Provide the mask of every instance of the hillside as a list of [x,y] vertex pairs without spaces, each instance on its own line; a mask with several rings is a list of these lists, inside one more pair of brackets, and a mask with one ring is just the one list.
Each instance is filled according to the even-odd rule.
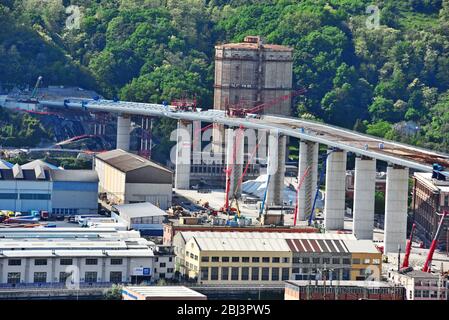
[[[109,98],[117,96],[123,99],[148,102],[169,101],[184,95],[196,95],[203,107],[211,107],[213,94],[213,63],[214,45],[221,42],[240,41],[247,35],[261,35],[269,42],[294,46],[294,72],[295,88],[305,87],[309,89],[306,99],[295,101],[295,111],[299,117],[314,118],[333,124],[388,138],[449,152],[448,108],[449,103],[449,0],[378,0],[380,25],[374,28],[367,28],[367,20],[371,14],[365,11],[372,1],[350,0],[283,0],[262,2],[258,1],[230,0],[80,0],[76,1],[48,0],[46,7],[38,0],[0,0],[0,27],[8,32],[0,34],[0,67],[7,72],[0,74],[0,82],[33,84],[37,76],[42,73],[48,84],[73,84],[96,89]],[[65,9],[70,5],[80,6],[80,28],[67,29]],[[173,125],[164,120],[159,122],[157,129],[162,139]]]

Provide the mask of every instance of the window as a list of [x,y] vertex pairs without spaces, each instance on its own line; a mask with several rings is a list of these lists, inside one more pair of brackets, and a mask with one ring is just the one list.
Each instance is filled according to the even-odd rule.
[[269,279],[269,268],[267,267],[263,267],[262,270],[262,281],[268,281]]
[[112,258],[111,261],[111,265],[122,265],[123,263],[123,259],[119,258]]
[[201,258],[201,262],[209,262],[209,257],[207,256],[202,256]]
[[279,281],[279,268],[272,268],[272,281]]
[[263,257],[262,260],[263,263],[269,263],[270,262],[270,258],[268,257]]
[[165,273],[160,273],[159,276],[160,279],[165,279]]
[[229,279],[229,267],[222,267],[221,270],[221,280],[223,280],[228,281]]
[[310,262],[310,258],[306,257],[302,259],[302,263],[307,264],[311,263]]
[[91,283],[96,282],[97,282],[97,272],[85,272],[85,282]]
[[194,259],[194,254],[192,253],[190,253],[190,258],[193,259]]
[[212,257],[211,261],[214,262],[219,262],[219,257]]
[[239,262],[240,260],[240,258],[238,257],[232,257],[232,262]]
[[242,263],[249,263],[250,259],[249,257],[242,257]]
[[60,265],[72,265],[73,263],[73,259],[61,259],[60,261]]
[[239,268],[237,267],[232,267],[231,270],[231,280],[234,281],[238,281],[239,279]]
[[160,267],[163,268],[167,267],[166,266],[166,263],[160,263]]
[[379,265],[380,263],[380,259],[373,259],[372,262],[373,265]]
[[0,193],[0,199],[5,200],[16,200],[18,196],[18,194],[16,193]]
[[251,280],[254,281],[259,281],[259,268],[257,267],[253,267],[252,269]]
[[9,272],[7,276],[7,283],[10,284],[15,284],[20,283],[21,273],[19,272]]
[[9,259],[8,261],[8,265],[11,266],[20,266],[21,264],[21,259]]
[[196,255],[194,255],[194,260],[198,261],[199,257]]
[[333,258],[332,260],[332,264],[340,264],[340,259],[338,258]]
[[425,298],[429,298],[430,294],[431,293],[427,290],[423,290],[422,293],[422,297]]
[[211,267],[211,280],[218,280],[218,267]]
[[313,264],[320,264],[320,258],[313,258],[312,261]]
[[323,263],[324,264],[330,264],[330,258],[324,258],[322,259]]
[[289,263],[290,259],[287,257],[283,257],[282,259],[282,263]]
[[343,260],[343,264],[349,265],[350,263],[351,265],[351,260],[348,258],[344,258]]
[[65,283],[67,280],[71,275],[71,273],[65,272],[60,272],[59,277],[59,282],[61,283]]
[[222,257],[222,262],[229,262],[229,257]]
[[296,257],[294,258],[292,259],[294,260],[292,260],[294,264],[299,264],[300,262],[300,258]]
[[242,271],[241,278],[242,281],[246,281],[249,280],[249,267],[242,267]]
[[288,280],[289,280],[289,268],[282,268],[282,279],[283,281]]
[[253,257],[252,259],[252,263],[259,263],[260,262],[260,258],[258,257]]
[[173,273],[174,271],[174,269],[172,268],[167,268],[167,273]]
[[34,265],[38,266],[42,266],[47,265],[47,259],[35,259],[34,261]]
[[34,272],[34,283],[45,283],[47,280],[47,273],[45,272]]
[[273,257],[272,260],[273,263],[280,263],[280,258],[278,257]]
[[364,264],[370,264],[371,263],[371,259],[367,258],[369,259],[364,259]]
[[292,273],[296,274],[301,272],[299,270],[301,269],[298,268],[292,268]]
[[360,264],[360,259],[353,259],[352,262],[352,264]]
[[207,267],[202,267],[201,270],[201,280],[209,280],[209,268]]
[[169,257],[168,261],[171,262],[173,261],[173,258],[171,257]]
[[118,271],[111,271],[110,274],[110,282],[115,283],[121,283],[122,281],[122,272]]
[[20,199],[23,200],[51,200],[51,195],[49,194],[20,194]]
[[98,263],[98,259],[88,258],[86,260],[86,265],[97,265]]

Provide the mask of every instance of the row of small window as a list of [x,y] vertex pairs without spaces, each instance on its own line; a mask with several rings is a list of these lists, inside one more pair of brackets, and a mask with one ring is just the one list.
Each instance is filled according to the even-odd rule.
[[51,194],[31,194],[23,193],[25,194],[20,193],[20,198],[18,193],[0,193],[0,199],[3,200],[17,200],[18,198],[22,200],[51,200]]
[[[219,274],[219,267],[202,267],[200,277],[201,275],[201,280],[208,281],[219,281],[217,280],[226,281],[249,281],[251,278],[251,281],[281,281],[289,280],[289,268],[280,268],[272,267],[274,268],[262,267],[263,268],[255,267],[221,267],[221,274]],[[271,270],[271,278],[270,275],[270,268]]]
[[[415,290],[414,293],[414,298],[438,298],[438,291],[420,290]],[[444,298],[445,297],[445,293],[443,292],[441,293],[440,294],[440,298]]]
[[[172,268],[167,268],[166,273],[170,273],[169,274],[174,272],[174,269]],[[154,268],[154,273],[157,273],[158,272],[157,269],[158,268]],[[163,274],[165,275],[165,273],[160,273]]]
[[[225,166],[215,166],[207,165],[209,166],[199,165],[192,165],[191,168],[191,173],[207,173],[222,174],[223,172],[226,168]],[[249,165],[247,174],[258,174],[260,170],[256,169],[253,165]]]
[[[270,257],[252,257],[250,260],[250,257],[237,257],[221,257],[221,261],[220,261],[220,257],[212,256],[213,257],[204,256],[202,257],[201,258],[201,262],[224,262],[225,263],[230,262],[237,263],[241,261],[243,263],[249,263],[251,259],[252,264],[253,263],[260,263],[261,261],[264,263],[270,263]],[[287,257],[272,257],[271,260],[272,263],[289,263],[289,258]],[[192,254],[191,257],[192,259]]]
[[[173,257],[168,257],[168,262],[172,262],[173,261]],[[155,262],[159,262],[159,257],[155,257]]]
[[[23,263],[21,259],[9,259],[8,261],[8,265],[11,266],[19,266]],[[109,261],[111,265],[122,265],[123,263],[123,259],[119,258],[113,258]],[[98,263],[98,259],[90,258],[86,258],[85,260],[85,264],[88,265],[97,265]],[[38,266],[47,265],[47,259],[35,259],[34,261],[34,265]],[[73,265],[73,259],[60,259],[60,265]]]
[[311,264],[309,263],[316,264],[329,264],[338,265],[342,263],[342,264],[349,265],[351,264],[351,259],[345,258],[342,259],[338,258],[313,258],[305,257],[301,258],[295,257],[293,259],[293,263],[296,264],[301,264],[299,263],[306,264]]
[[77,215],[79,211],[78,209],[68,208],[53,208],[52,211],[53,214],[71,215]]
[[[7,275],[7,284],[15,284],[20,283],[21,277],[21,272],[9,272]],[[33,283],[47,283],[47,272],[34,272],[33,279]],[[85,272],[84,277],[84,282],[91,283],[98,281],[98,272]],[[122,282],[122,272],[118,271],[111,271],[109,281],[113,283],[118,283]],[[59,283],[65,283],[71,275],[71,273],[64,272],[60,272],[59,277]]]

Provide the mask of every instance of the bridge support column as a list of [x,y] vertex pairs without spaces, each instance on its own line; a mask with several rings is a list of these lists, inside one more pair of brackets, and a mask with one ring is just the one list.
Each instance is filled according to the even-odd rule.
[[201,121],[193,121],[193,137],[192,141],[193,145],[193,156],[192,154],[193,163],[198,165],[201,164],[202,160],[202,134]]
[[125,151],[129,151],[130,145],[130,137],[131,123],[131,119],[129,115],[120,115],[117,119],[117,144],[116,148],[121,149]]
[[408,182],[409,172],[408,168],[393,166],[388,166],[387,171],[386,191],[385,202],[385,216],[384,239],[384,253],[393,253],[398,252],[399,246],[404,253],[406,242],[407,214],[408,204]]
[[266,205],[283,205],[283,195],[285,175],[286,165],[285,167],[286,149],[287,136],[280,136],[276,131],[271,131],[269,135],[268,142],[268,156],[267,173],[270,177],[270,182],[267,188],[267,194]]
[[234,198],[234,194],[237,198],[241,198],[241,188],[240,179],[243,173],[244,153],[244,131],[241,129],[228,129],[225,131],[226,141],[226,184],[229,178],[229,182],[230,181],[228,194],[229,196],[229,202]]
[[353,212],[353,233],[357,239],[371,240],[373,239],[374,217],[375,193],[376,167],[376,160],[369,158],[361,158],[357,157],[355,165],[354,199]]
[[326,230],[344,230],[345,204],[345,188],[346,172],[347,154],[345,151],[339,150],[329,154],[326,165],[326,188],[325,197],[324,218],[324,222]]
[[303,183],[297,195],[298,211],[297,216],[299,221],[304,221],[311,212],[318,181],[318,166],[319,144],[317,143],[306,141],[301,141],[300,144],[299,159],[298,178],[299,182],[305,176]]
[[179,119],[178,123],[177,134],[176,153],[175,166],[176,164],[175,173],[175,189],[186,190],[190,189],[191,162],[191,158],[192,136],[191,138],[192,127],[191,123]]

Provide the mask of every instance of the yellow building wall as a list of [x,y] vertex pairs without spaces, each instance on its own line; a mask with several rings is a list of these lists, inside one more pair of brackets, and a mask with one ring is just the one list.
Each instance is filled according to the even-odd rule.
[[99,176],[99,186],[100,192],[106,192],[111,200],[113,200],[118,204],[123,204],[125,199],[126,174],[120,171],[98,159],[96,161],[96,170]]
[[[352,253],[351,272],[351,280],[362,280],[357,278],[365,274],[361,274],[361,270],[363,271],[369,269],[372,275],[369,279],[376,280],[380,280],[381,276],[382,268],[382,253]],[[360,260],[360,263],[355,263],[357,259]]]
[[[198,277],[200,282],[204,284],[246,284],[250,283],[255,284],[280,284],[284,282],[282,279],[282,268],[288,268],[288,279],[290,279],[292,262],[292,252],[265,252],[243,251],[200,251],[196,243],[192,248],[190,240],[186,246],[185,262],[187,267],[189,277],[193,278]],[[211,267],[218,267],[218,280],[212,280],[200,279],[200,272],[202,267],[209,267],[209,279],[211,279]],[[231,280],[232,267],[239,267],[239,280]],[[259,267],[259,281],[252,280],[252,267]],[[249,280],[242,280],[242,267],[249,267]],[[221,280],[222,274],[222,267],[229,267],[229,273],[228,280]],[[275,281],[272,280],[272,268],[279,268],[279,280]],[[262,268],[269,268],[269,280],[262,280]],[[273,263],[272,257],[280,258],[280,263]],[[271,262],[262,262],[262,257],[269,257]],[[201,258],[206,256],[209,257],[209,262],[202,262]],[[258,263],[251,262],[253,257],[258,257],[260,258]],[[211,262],[212,257],[219,257],[219,262]],[[223,257],[229,257],[229,262],[221,262]],[[239,262],[232,262],[232,257],[239,257]],[[249,262],[242,262],[242,257],[249,257]],[[192,254],[194,258],[189,255]]]

